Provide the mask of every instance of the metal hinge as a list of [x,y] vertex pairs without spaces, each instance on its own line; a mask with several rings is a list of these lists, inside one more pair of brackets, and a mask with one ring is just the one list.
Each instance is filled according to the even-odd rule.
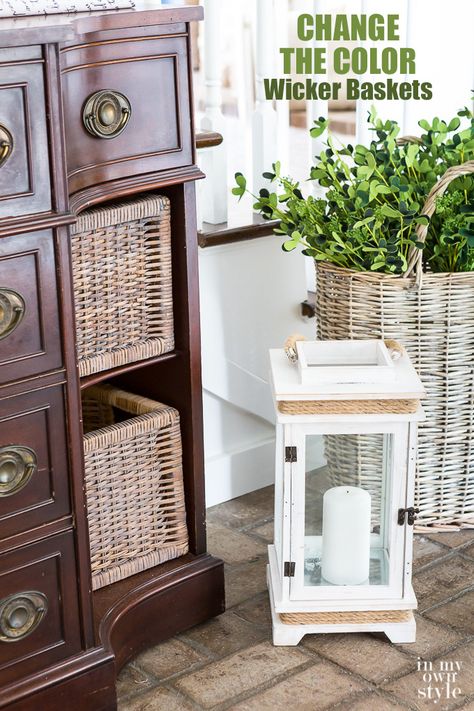
[[419,509],[414,507],[410,507],[408,508],[400,508],[398,511],[398,524],[403,526],[405,524],[405,520],[407,521],[408,525],[413,526],[416,518],[416,514],[419,513]]
[[294,446],[286,446],[285,449],[285,462],[289,463],[293,463],[297,462],[297,448]]
[[286,561],[285,563],[284,561],[284,577],[294,577],[295,573],[295,563]]

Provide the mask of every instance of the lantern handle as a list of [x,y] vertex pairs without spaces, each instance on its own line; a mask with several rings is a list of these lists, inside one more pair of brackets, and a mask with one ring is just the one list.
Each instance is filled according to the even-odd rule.
[[[306,337],[300,334],[293,334],[287,338],[284,344],[284,350],[286,355],[291,363],[294,364],[298,361],[298,354],[296,344],[299,341],[307,341]],[[404,355],[405,349],[398,341],[391,339],[386,339],[384,342],[393,360],[396,361]]]
[[400,359],[405,353],[405,349],[398,341],[391,339],[385,339],[384,342],[386,347],[389,351],[392,358],[392,360],[396,361]]
[[303,341],[307,340],[306,337],[300,334],[293,334],[287,338],[284,344],[284,350],[290,362],[294,365],[298,360],[298,355],[297,351],[296,346],[297,341]]

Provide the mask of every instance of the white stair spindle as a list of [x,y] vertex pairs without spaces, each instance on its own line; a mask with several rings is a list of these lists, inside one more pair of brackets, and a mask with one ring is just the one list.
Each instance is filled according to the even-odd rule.
[[[309,100],[306,102],[307,122],[308,132],[313,126],[315,120],[321,117],[328,118],[328,101],[316,100]],[[315,157],[319,157],[320,154],[325,147],[326,136],[324,133],[322,136],[310,139],[310,168],[315,164]],[[312,14],[322,14],[326,11],[324,0],[313,0],[312,5]],[[312,45],[314,48],[321,47],[327,48],[327,43],[313,40]],[[320,190],[316,184],[313,184],[313,189],[315,193],[320,192]],[[316,76],[314,80],[327,80],[327,77],[323,76],[320,77]]]
[[[412,103],[424,105],[425,101],[411,102],[399,100],[386,101],[368,100],[358,100],[356,107],[356,143],[367,145],[373,140],[373,133],[367,121],[369,113],[374,106],[381,120],[391,119],[398,122],[402,136],[405,132],[405,114],[408,103]],[[385,46],[394,46],[407,47],[412,45],[408,43],[408,14],[409,0],[386,0],[384,7],[384,15],[393,14],[399,15],[399,32],[400,40],[396,42],[384,41],[362,41],[358,44],[368,50],[375,48],[380,53]],[[368,16],[380,11],[380,3],[376,0],[360,0],[360,12]],[[361,80],[375,82],[388,77],[367,74],[366,78],[361,76]],[[403,75],[396,75],[391,78],[397,82],[411,81],[414,77]],[[425,25],[425,35],[429,37],[429,33]]]
[[260,188],[268,186],[268,182],[262,177],[262,172],[271,170],[271,166],[279,157],[277,153],[277,115],[272,102],[265,99],[264,78],[274,77],[276,72],[276,49],[274,32],[275,24],[275,5],[274,0],[257,0],[256,45],[256,104],[252,122],[253,136],[253,189],[256,194]]
[[[279,160],[281,161],[283,174],[288,174],[291,172],[289,164],[290,116],[290,102],[287,100],[281,100],[276,102],[277,123],[277,144]],[[278,0],[276,16],[276,30],[275,34],[277,47],[287,47],[289,43],[289,0]],[[281,72],[281,64],[277,69],[276,76],[283,76]]]
[[[222,113],[222,95],[221,91],[222,83],[222,69],[220,40],[221,34],[220,30],[222,21],[222,0],[204,0],[205,17],[204,26],[204,61],[206,94],[204,115],[201,121],[201,129],[209,131],[214,131],[225,135],[225,120]],[[201,203],[200,216],[203,221],[212,224],[219,224],[227,221],[227,204],[228,200],[227,177],[227,161],[226,146],[225,141],[219,146],[205,150],[200,155],[200,166],[207,177],[201,189]]]

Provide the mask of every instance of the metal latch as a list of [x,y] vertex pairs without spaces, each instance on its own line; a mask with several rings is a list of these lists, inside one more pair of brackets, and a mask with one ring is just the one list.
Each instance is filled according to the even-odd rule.
[[293,463],[297,462],[297,448],[294,446],[286,446],[285,449],[285,462],[289,463]]
[[407,508],[400,508],[398,511],[398,524],[402,526],[405,524],[405,518],[409,526],[413,526],[416,518],[416,514],[419,513],[419,508],[411,507]]
[[284,561],[284,577],[294,577],[295,573],[295,563],[286,561],[285,563]]

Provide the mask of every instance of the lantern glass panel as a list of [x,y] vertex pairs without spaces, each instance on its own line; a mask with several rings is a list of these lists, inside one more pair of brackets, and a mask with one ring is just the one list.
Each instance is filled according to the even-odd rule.
[[372,433],[356,434],[324,434],[323,441],[325,466],[321,467],[321,435],[307,435],[305,445],[304,524],[304,586],[388,585],[390,570],[390,533],[388,524],[390,507],[390,469],[392,465],[393,434]]

